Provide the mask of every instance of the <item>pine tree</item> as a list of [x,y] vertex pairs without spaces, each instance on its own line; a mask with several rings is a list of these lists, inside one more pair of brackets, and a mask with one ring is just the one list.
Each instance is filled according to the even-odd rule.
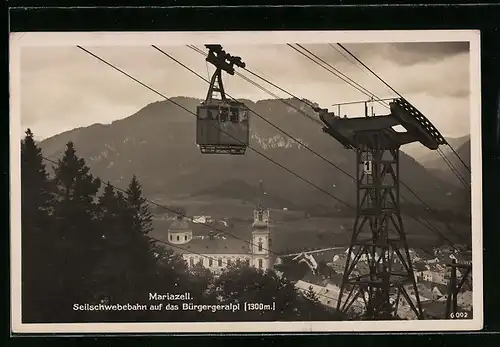
[[111,247],[115,242],[114,246],[116,246],[116,241],[123,238],[124,227],[130,229],[133,221],[133,212],[129,207],[122,193],[120,192],[116,192],[113,186],[108,182],[105,187],[103,193],[99,198],[99,206],[100,212],[99,223],[102,230],[102,236],[105,240],[107,247]]
[[[116,272],[114,268],[115,262],[109,260],[114,260],[114,253],[111,249],[118,230],[117,216],[118,208],[117,198],[114,189],[109,182],[108,182],[98,200],[99,208],[99,226],[103,240],[103,251],[100,263],[96,267],[92,275],[95,299],[99,303],[108,304],[110,300],[110,291],[115,281],[111,275]],[[100,315],[101,319],[107,316],[105,313]]]
[[41,150],[35,143],[32,132],[28,128],[25,139],[21,141],[21,216],[22,264],[22,316],[24,322],[44,322],[51,310],[51,303],[45,298],[50,297],[51,279],[54,275],[51,256],[54,236],[51,232],[51,227],[49,218],[51,197],[50,192],[50,184],[44,164]]
[[[99,198],[99,226],[101,230],[103,241],[103,251],[99,257],[100,261],[92,275],[96,301],[100,303],[111,304],[127,302],[133,302],[134,297],[133,286],[130,282],[130,277],[134,275],[134,265],[136,249],[142,246],[136,242],[135,232],[131,227],[133,219],[133,215],[131,210],[128,206],[123,195],[119,192],[115,192],[114,187],[108,182],[104,189],[103,193]],[[111,312],[100,312],[96,317],[102,320],[119,319],[123,313]]]
[[[184,261],[172,253],[155,246],[147,235],[148,228],[151,222],[151,215],[147,209],[146,200],[142,196],[139,181],[134,177],[125,196],[108,183],[99,199],[99,223],[104,239],[104,251],[99,263],[92,275],[97,301],[106,304],[139,303],[149,305],[149,292],[168,292],[189,291],[192,286],[187,273]],[[92,320],[109,321],[127,321],[174,320],[179,318],[178,312],[163,311],[159,312],[149,311],[120,311],[114,312],[110,311],[92,315]]]
[[[162,249],[148,236],[152,229],[152,213],[150,212],[148,203],[142,192],[142,188],[140,183],[134,174],[126,192],[126,201],[132,215],[131,232],[132,239],[134,239],[135,244],[141,246],[137,250],[135,263],[138,273],[142,279],[149,278],[150,283],[154,285],[160,270],[158,267],[158,262]],[[150,290],[145,286],[138,286],[137,290],[146,294]],[[142,280],[141,284],[147,283]]]
[[22,194],[24,205],[27,209],[30,208],[29,212],[40,215],[40,214],[45,215],[50,205],[50,198],[48,174],[43,163],[43,156],[40,148],[35,143],[33,136],[34,136],[30,129],[27,129],[25,139],[21,141],[21,179],[22,187],[26,188],[22,190]]
[[[194,279],[192,274],[188,273],[185,261],[177,254],[175,254],[148,236],[152,228],[152,214],[149,209],[147,201],[142,195],[142,188],[136,176],[134,174],[126,192],[126,198],[128,206],[132,210],[133,220],[131,227],[132,233],[130,236],[135,239],[136,252],[130,258],[132,271],[128,274],[131,278],[135,273],[135,296],[139,299],[147,298],[149,292],[186,292],[188,291],[201,298],[192,292],[193,286],[200,286],[199,278]],[[177,320],[186,319],[186,314],[173,311],[165,311],[158,314],[158,319]],[[188,318],[195,318],[191,316]]]
[[[103,193],[99,199],[99,224],[104,239],[105,251],[93,275],[96,293],[99,301],[114,304],[128,302],[149,304],[148,299],[148,294],[158,281],[158,264],[152,245],[148,236],[152,220],[151,215],[147,208],[146,201],[143,197],[139,181],[134,177],[125,196],[120,192],[116,192],[109,182],[105,187]],[[105,314],[100,314],[99,318],[107,320],[130,321],[147,319],[148,313],[138,312],[109,312]]]
[[108,181],[105,187],[102,195],[98,198],[100,208],[101,216],[101,220],[108,221],[113,221],[116,217],[117,210],[118,204],[117,199],[114,188]]
[[319,303],[319,299],[317,294],[314,291],[312,286],[309,286],[308,290],[304,293],[304,295],[307,300],[305,307],[304,312],[307,316],[306,320],[312,320],[313,313],[315,308]]
[[310,301],[315,303],[319,302],[319,299],[317,295],[314,291],[312,286],[309,286],[308,290],[305,293],[305,297],[310,300]]
[[130,207],[135,211],[135,215],[133,225],[134,229],[143,234],[143,235],[147,235],[152,229],[152,214],[149,209],[146,199],[142,195],[142,188],[136,176],[134,174],[126,192],[127,197],[127,201]]
[[57,254],[59,266],[59,274],[53,282],[59,289],[58,305],[52,302],[59,321],[78,321],[85,318],[85,314],[77,311],[73,312],[71,308],[74,303],[88,303],[93,302],[95,289],[91,274],[98,263],[103,250],[103,240],[101,230],[98,226],[98,205],[96,201],[96,196],[101,184],[100,180],[93,177],[90,173],[90,169],[82,158],[77,157],[73,143],[69,142],[63,157],[54,169],[55,173],[54,182],[57,194],[54,209],[55,224],[58,235]]

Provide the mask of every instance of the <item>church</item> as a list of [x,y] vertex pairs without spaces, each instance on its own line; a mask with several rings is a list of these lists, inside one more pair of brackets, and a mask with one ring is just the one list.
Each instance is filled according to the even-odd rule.
[[176,253],[180,254],[190,267],[200,264],[214,273],[219,273],[229,265],[235,263],[244,262],[258,269],[266,270],[271,268],[274,264],[275,258],[272,251],[272,242],[269,215],[269,209],[265,209],[260,206],[253,211],[253,223],[249,226],[248,239],[241,237],[237,238],[223,233],[217,234],[211,231],[207,237],[201,236],[194,236],[188,221],[180,215],[173,221],[168,230],[168,242],[173,246],[172,248]]

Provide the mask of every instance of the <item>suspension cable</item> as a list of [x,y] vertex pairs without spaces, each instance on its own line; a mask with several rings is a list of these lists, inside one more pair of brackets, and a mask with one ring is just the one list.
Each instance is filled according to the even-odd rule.
[[[268,90],[264,88],[257,83],[251,80],[242,74],[236,73],[241,77],[247,81],[260,89],[265,91],[279,100],[300,111],[295,105],[291,105]],[[262,78],[258,75],[245,68],[246,71],[248,71],[257,77],[276,87],[281,90],[295,98],[309,105],[307,102],[305,102],[282,88],[271,82],[268,79]],[[434,216],[438,215],[412,190],[402,181],[400,181],[402,185],[410,191],[426,208],[428,210],[432,212]],[[442,235],[434,225],[428,220],[424,219],[429,225],[431,230],[440,234],[440,238],[443,239]],[[206,53],[196,47],[192,45],[187,45],[188,47],[205,56],[206,56]],[[332,165],[355,181],[355,177],[338,168],[338,166]],[[456,234],[454,230],[448,225],[445,221],[444,223],[448,230],[455,234]],[[368,91],[369,95],[375,96],[379,100],[385,100],[379,98],[374,94]],[[403,195],[402,197],[406,202],[407,200]],[[414,216],[409,214],[411,218],[415,218]],[[191,68],[187,70],[194,72]],[[313,60],[316,64],[320,65],[320,64]],[[345,82],[350,84],[350,82],[344,80]],[[311,51],[310,54],[315,55]],[[332,164],[329,160],[328,163]],[[424,226],[429,227],[424,224]],[[162,51],[162,53],[166,53]],[[317,121],[316,119],[313,120]]]
[[[274,128],[287,136],[306,149],[331,165],[335,167],[340,171],[350,176],[349,174],[332,162],[330,161],[320,154],[311,149],[311,148],[287,132],[283,130],[270,121],[253,110],[249,108],[249,110],[269,125],[270,125]],[[201,79],[210,84],[210,81],[202,76],[198,73],[174,57],[152,44],[152,47],[189,71]],[[225,94],[233,100],[237,100],[227,93]]]
[[[470,189],[466,182],[460,174],[455,170],[453,165],[449,161],[445,159],[445,163],[449,166],[451,170],[465,187]],[[336,76],[341,78],[334,72],[327,69],[317,61],[307,56],[303,53],[299,51],[294,47],[290,45],[289,46],[300,53],[305,56],[316,64],[330,72]],[[410,190],[408,186],[401,181],[402,185],[404,186],[423,203],[423,202],[414,192]],[[363,88],[367,91],[366,96],[375,96],[379,101],[383,99],[378,98],[375,94]],[[364,91],[357,88],[357,86],[352,84],[344,79],[341,79],[353,87],[364,93]],[[319,60],[322,60],[316,56],[313,52],[309,51],[307,52]],[[445,223],[446,226],[451,232],[452,230],[446,222]],[[402,96],[394,90],[393,91],[402,98]],[[430,208],[424,203],[424,204],[430,211]],[[442,151],[439,148],[438,153]],[[445,154],[440,153],[441,156]],[[377,78],[381,78],[378,75]],[[382,105],[386,107],[388,105]]]
[[[112,64],[81,46],[77,46],[78,48],[109,66],[150,90],[174,104],[179,107],[183,109],[187,112],[196,117],[196,113],[188,109],[184,106],[176,102],[170,98],[159,92]],[[277,166],[310,185],[327,195],[348,207],[354,209],[354,207],[348,203],[336,197],[324,189],[320,187],[299,175],[290,169],[284,166],[271,158],[265,154],[256,149],[250,145],[247,147]],[[247,145],[241,141],[222,129],[218,129],[222,132],[236,141],[243,145]]]
[[[172,56],[159,48],[153,45],[153,49],[154,48],[188,70],[197,76],[201,79],[205,80],[205,82],[209,83],[211,82],[207,80],[195,71]],[[286,135],[294,139],[291,135],[289,135],[285,132],[275,125],[271,123],[266,119],[258,114],[255,114],[260,118],[264,120],[269,123],[278,130],[282,132]],[[442,239],[447,239],[451,246],[454,247],[452,242],[439,232],[435,226],[431,230],[438,233]],[[349,176],[355,180],[355,178],[351,175],[342,170],[335,165],[321,156],[319,156],[323,159],[334,166],[341,171]],[[310,150],[311,152],[315,153],[317,153],[311,150]],[[233,99],[230,95],[228,94],[229,97]],[[416,217],[410,216],[414,219]],[[431,225],[432,225],[429,221],[427,222]]]
[[[294,105],[290,104],[265,88],[243,75],[236,72],[236,74],[255,86],[260,89],[265,91],[279,100],[292,107],[299,111],[302,111]],[[425,206],[427,210],[431,211],[434,216],[438,215],[412,190],[402,181],[400,181],[402,185],[406,188]],[[438,233],[441,239],[446,239],[432,223],[428,220],[424,218],[428,225],[422,224],[431,230]],[[203,78],[193,70],[183,64],[160,49],[156,47],[154,47],[158,50],[181,65],[201,78]],[[355,177],[347,173],[334,164],[329,161],[324,159],[324,160],[338,169],[343,173],[349,176],[354,182],[357,181]],[[187,45],[187,47],[192,49],[204,56],[208,55],[200,49],[193,45]],[[460,238],[457,234],[448,224],[449,223],[444,222],[444,223],[448,230]],[[285,92],[287,91],[279,87],[266,79],[260,78],[262,79]],[[382,100],[372,93],[368,91],[370,94],[375,96],[378,100]],[[414,216],[408,213],[410,217],[416,220]],[[258,77],[260,76],[252,72],[253,76],[254,75]],[[404,196],[402,196],[403,200],[408,201]],[[311,51],[310,54],[315,55]],[[245,70],[250,71],[246,67]],[[451,241],[448,242],[452,245]],[[209,80],[204,80],[207,82]],[[290,92],[289,94],[293,96]],[[297,100],[298,98],[294,96]],[[314,63],[318,64],[317,62]]]
[[[371,69],[340,43],[336,43],[345,51],[359,63],[369,71],[386,86],[400,97],[404,99],[402,95],[399,93],[391,86],[378,75]],[[460,157],[458,154],[452,147],[445,138],[446,143],[452,151],[466,168],[469,172],[470,174],[470,169]]]

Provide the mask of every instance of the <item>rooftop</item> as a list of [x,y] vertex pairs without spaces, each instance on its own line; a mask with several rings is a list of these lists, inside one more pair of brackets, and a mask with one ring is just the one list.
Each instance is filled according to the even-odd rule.
[[307,271],[306,273],[301,280],[301,281],[305,282],[322,286],[327,286],[328,284],[338,286],[340,287],[342,283],[343,277],[343,276],[338,274],[332,273],[331,276],[327,277],[323,277],[322,275],[317,274],[317,275],[312,273],[311,271]]
[[232,237],[228,237],[225,239],[221,238],[209,239],[193,239],[189,242],[178,246],[173,245],[169,245],[176,253],[185,254],[189,253],[210,254],[250,254],[250,242],[245,240],[240,240]]
[[428,265],[423,262],[417,262],[413,264],[413,269],[417,271],[425,271],[427,270],[427,266],[425,265]]
[[335,255],[337,255],[344,254],[345,248],[333,248],[335,249],[330,249],[319,252],[312,252],[310,253],[315,259],[318,263],[324,260],[327,264],[328,263],[332,262]]
[[168,231],[188,231],[191,229],[189,223],[184,219],[179,219],[181,218],[173,220],[169,227]]
[[311,271],[307,271],[303,278],[302,277],[301,281],[316,285],[323,286],[327,280],[322,277],[323,276],[313,274]]

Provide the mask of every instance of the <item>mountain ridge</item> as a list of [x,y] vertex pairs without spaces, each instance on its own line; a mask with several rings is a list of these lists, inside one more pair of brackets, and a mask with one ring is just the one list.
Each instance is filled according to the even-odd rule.
[[[185,196],[214,187],[223,185],[226,181],[238,180],[251,186],[257,186],[259,181],[263,180],[271,195],[295,205],[326,205],[336,208],[342,204],[314,188],[309,184],[273,164],[249,148],[244,156],[202,155],[195,143],[195,116],[168,101],[159,101],[147,105],[131,116],[105,124],[96,124],[67,131],[39,142],[44,154],[52,159],[62,156],[67,141],[73,141],[78,155],[85,159],[95,175],[122,188],[130,179],[133,174],[137,175],[146,193],[155,196]],[[250,145],[286,168],[349,204],[354,205],[356,200],[353,180],[313,154],[294,140],[289,138],[255,115],[251,115],[251,128]],[[354,153],[345,149],[335,140],[322,132],[322,127],[306,118],[294,109],[277,100],[271,99],[254,102],[242,99],[248,107],[353,176],[355,175]],[[400,157],[401,177],[418,195],[432,206],[448,209],[457,207],[457,198],[462,192],[458,188],[441,179],[425,168],[412,157],[402,153]],[[171,98],[193,112],[202,100],[186,97]],[[291,99],[286,101],[299,107],[311,116],[317,118],[316,114],[301,101]],[[412,201],[411,194],[404,193]]]
[[[421,157],[417,160],[427,167],[434,167],[431,165],[437,161],[442,160],[438,153],[435,151],[430,151],[425,155]],[[456,138],[448,138],[446,139],[449,145],[456,151],[469,141],[470,143],[470,135],[467,135]],[[442,146],[443,153],[448,157],[450,155],[454,155],[452,150],[447,146]]]
[[[459,147],[454,149],[455,153],[451,150],[445,155],[450,164],[447,164],[441,157],[431,160],[423,165],[437,176],[458,186],[463,186],[462,179],[470,186],[471,182],[471,144],[469,139]],[[464,162],[466,166],[464,166]]]

